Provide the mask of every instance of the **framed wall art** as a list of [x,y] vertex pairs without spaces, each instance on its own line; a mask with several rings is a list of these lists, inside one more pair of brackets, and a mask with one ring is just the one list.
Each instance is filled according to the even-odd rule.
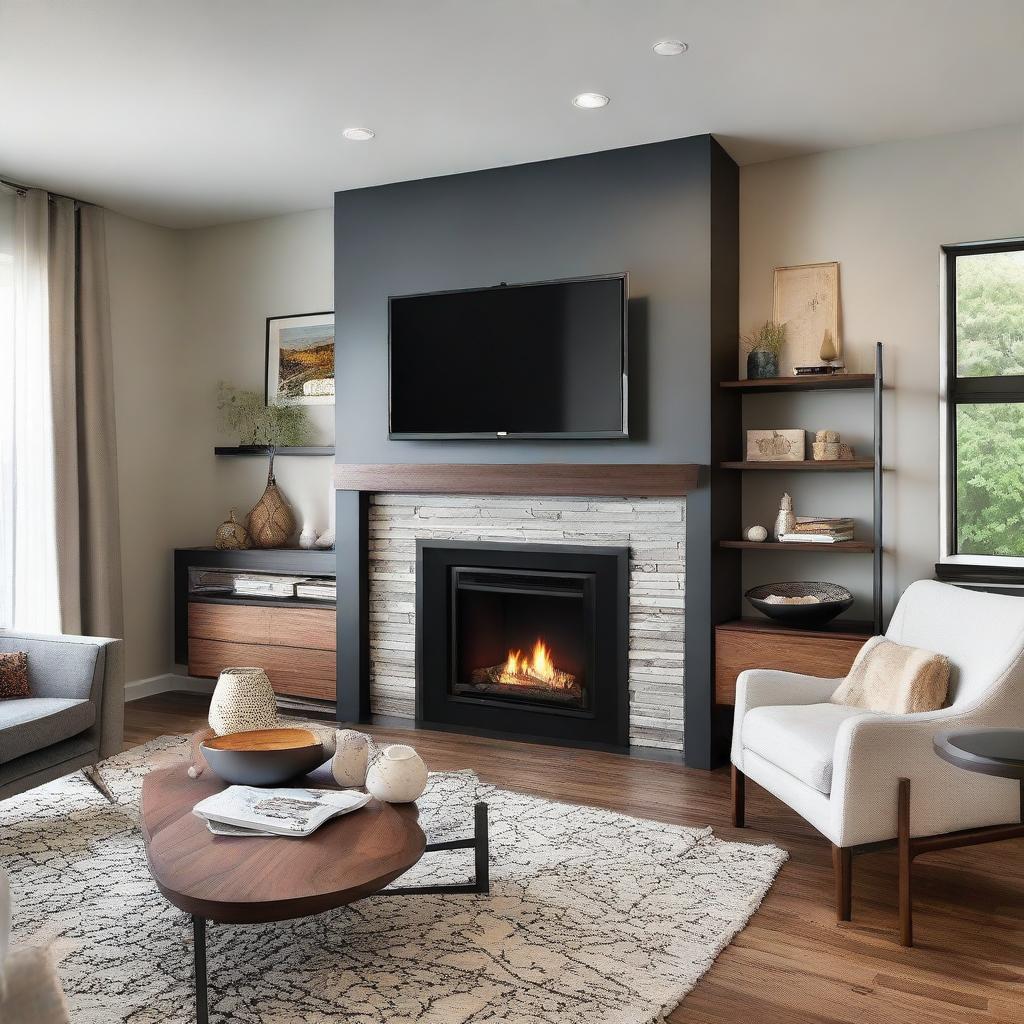
[[268,317],[266,323],[266,404],[333,405],[335,400],[335,319],[333,311],[315,313]]
[[820,353],[827,333],[834,343],[837,360],[843,358],[839,329],[839,262],[830,262],[774,268],[773,321],[786,324],[786,340],[780,362],[780,375],[792,375],[796,366],[822,365]]

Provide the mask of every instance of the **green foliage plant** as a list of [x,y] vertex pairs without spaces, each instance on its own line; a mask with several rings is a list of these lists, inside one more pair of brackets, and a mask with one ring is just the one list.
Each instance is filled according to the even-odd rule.
[[281,448],[312,444],[313,428],[305,407],[298,405],[267,405],[262,395],[254,391],[236,388],[222,381],[218,385],[217,408],[222,429],[236,436],[240,445],[264,446],[272,451]]
[[753,331],[742,338],[742,342],[747,352],[767,352],[779,358],[786,338],[786,324],[768,320]]

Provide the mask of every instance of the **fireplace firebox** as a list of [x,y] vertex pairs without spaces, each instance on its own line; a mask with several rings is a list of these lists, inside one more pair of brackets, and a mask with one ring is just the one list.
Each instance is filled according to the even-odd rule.
[[421,540],[417,541],[416,708],[417,725],[623,749],[628,745],[628,548]]

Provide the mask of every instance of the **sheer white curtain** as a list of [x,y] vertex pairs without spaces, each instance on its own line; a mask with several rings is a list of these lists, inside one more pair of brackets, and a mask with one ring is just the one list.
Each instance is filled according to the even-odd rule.
[[13,266],[15,199],[15,191],[0,183],[0,628],[13,624],[14,555],[14,399],[15,393],[13,368],[14,322],[14,273]]
[[5,625],[43,632],[60,632],[61,624],[57,560],[53,418],[53,401],[50,366],[49,212],[46,200],[15,198],[11,271],[13,318],[0,376],[6,381],[3,473],[2,488],[4,493],[3,546],[8,577]]

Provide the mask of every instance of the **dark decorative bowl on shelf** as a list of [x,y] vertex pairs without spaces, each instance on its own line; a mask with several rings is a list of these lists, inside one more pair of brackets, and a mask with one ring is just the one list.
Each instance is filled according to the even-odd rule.
[[[825,582],[782,582],[757,586],[747,591],[744,596],[754,608],[780,623],[796,627],[822,626],[853,605],[853,596],[845,587]],[[772,596],[790,598],[815,597],[819,599],[813,603],[789,604],[776,603],[766,599]]]
[[310,731],[300,728],[281,728],[238,733],[206,739],[201,744],[201,751],[212,771],[226,783],[253,786],[275,786],[295,777],[304,775],[321,765],[326,759],[321,741]]

